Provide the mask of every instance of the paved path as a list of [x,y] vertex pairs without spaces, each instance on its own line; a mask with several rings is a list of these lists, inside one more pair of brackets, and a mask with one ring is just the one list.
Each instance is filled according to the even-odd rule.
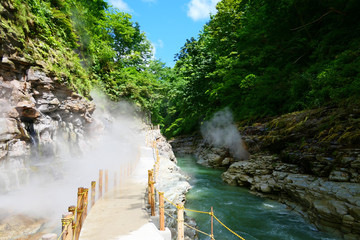
[[131,176],[129,180],[112,191],[108,192],[105,196],[94,205],[86,219],[80,235],[80,240],[130,240],[134,239],[139,240],[143,239],[152,240],[162,240],[164,239],[154,225],[149,222],[149,216],[145,209],[145,194],[147,183],[147,176],[148,170],[152,168],[154,163],[153,153],[152,149],[143,147],[141,150],[141,157],[136,169]]

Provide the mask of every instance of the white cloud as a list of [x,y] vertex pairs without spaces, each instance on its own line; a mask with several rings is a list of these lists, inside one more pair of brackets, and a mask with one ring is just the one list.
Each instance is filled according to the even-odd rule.
[[153,57],[155,58],[156,53],[156,49],[159,48],[163,48],[164,46],[164,44],[162,40],[160,39],[158,39],[157,42],[153,43],[153,42],[151,43],[152,47],[152,49]]
[[164,46],[164,44],[162,40],[160,39],[154,44],[159,48],[163,48]]
[[215,14],[216,12],[216,4],[221,0],[191,0],[189,4],[188,5],[188,10],[187,15],[192,19],[195,21],[209,18],[209,15],[210,13]]
[[110,4],[114,7],[119,9],[121,11],[127,12],[131,12],[132,10],[128,5],[127,3],[122,0],[109,0],[109,4]]

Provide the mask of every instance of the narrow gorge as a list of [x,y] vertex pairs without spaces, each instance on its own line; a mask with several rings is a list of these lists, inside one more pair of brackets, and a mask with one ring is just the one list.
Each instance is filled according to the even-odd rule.
[[357,147],[359,142],[359,121],[360,113],[359,109],[353,108],[345,110],[336,108],[325,108],[288,114],[277,118],[269,119],[249,125],[240,126],[239,130],[250,156],[247,160],[239,159],[233,156],[228,148],[213,146],[199,135],[187,136],[177,138],[171,142],[176,153],[195,155],[199,163],[214,168],[225,169],[222,178],[227,184],[249,188],[254,194],[280,201],[299,213],[322,230],[344,238],[354,240],[359,238],[360,220],[360,183],[359,179],[360,165],[360,152]]

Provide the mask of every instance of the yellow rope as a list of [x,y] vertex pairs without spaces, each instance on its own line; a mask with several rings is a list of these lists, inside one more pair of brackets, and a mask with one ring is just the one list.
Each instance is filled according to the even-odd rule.
[[184,206],[185,205],[178,205],[176,206],[178,210],[185,209]]
[[[215,216],[213,212],[208,212],[195,210],[184,208],[184,206],[183,205],[179,206],[171,201],[167,198],[164,195],[164,200],[166,201],[178,209],[183,209],[186,211],[198,213],[203,214],[207,214],[214,217],[221,225],[233,234],[239,238],[243,240],[245,240],[245,239],[232,230],[223,223]],[[154,166],[153,172],[157,173],[159,163],[158,159],[159,159],[158,151],[155,140],[154,142],[153,140],[153,148],[156,150],[157,160],[155,164],[157,165],[156,167]],[[213,240],[215,240],[214,236],[210,234],[208,234],[204,232],[189,225],[184,223],[184,225],[190,228],[207,236],[208,236]],[[173,219],[177,221],[179,221],[178,220],[165,211],[164,212],[164,213]],[[158,191],[156,188],[154,189],[157,191]]]
[[[68,226],[72,223],[73,219],[73,217],[69,219],[65,219],[61,222],[63,222],[63,225],[64,229],[57,240],[60,240],[62,236],[67,229]],[[67,222],[66,226],[64,223],[66,223]]]
[[171,218],[177,221],[177,219],[170,214],[165,211],[163,212]]
[[239,238],[243,240],[246,240],[244,238],[239,235],[229,228],[223,223],[214,215],[212,216],[225,228]]
[[210,237],[212,239],[213,239],[212,235],[202,231],[189,225],[185,223],[184,224],[184,225],[198,232]]
[[[184,224],[184,225],[194,230],[207,236],[211,237],[211,235],[206,233],[207,232],[204,232],[189,225],[185,223]],[[178,219],[177,219],[170,214],[165,211],[164,212],[165,214],[176,221],[178,221]]]
[[164,198],[167,202],[176,207],[178,206],[164,196]]
[[207,212],[194,210],[185,208],[185,211],[195,212],[198,213],[211,215],[211,212]]

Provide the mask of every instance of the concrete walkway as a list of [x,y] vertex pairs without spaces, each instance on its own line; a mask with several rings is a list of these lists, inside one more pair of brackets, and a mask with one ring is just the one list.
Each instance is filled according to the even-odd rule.
[[140,160],[135,170],[128,180],[128,181],[122,184],[112,191],[109,191],[102,199],[98,201],[90,211],[86,219],[80,235],[80,240],[139,240],[143,239],[152,240],[160,240],[169,239],[163,237],[166,233],[158,231],[154,224],[150,222],[149,214],[146,212],[145,193],[147,185],[147,178],[148,170],[152,169],[154,164],[153,149],[144,147],[141,150],[141,155]]

